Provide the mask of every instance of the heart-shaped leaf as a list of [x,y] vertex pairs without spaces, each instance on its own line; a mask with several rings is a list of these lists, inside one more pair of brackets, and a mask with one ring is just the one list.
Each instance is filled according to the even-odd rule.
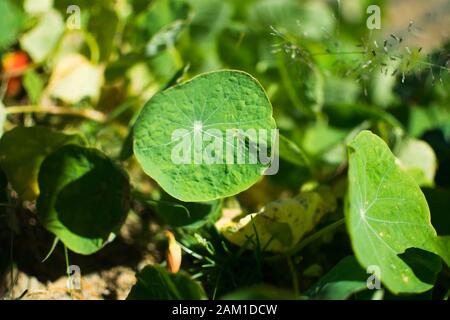
[[38,217],[43,225],[63,242],[72,251],[82,254],[90,254],[100,249],[112,232],[116,231],[123,221],[128,211],[129,193],[129,184],[127,175],[104,155],[95,149],[90,149],[74,145],[68,145],[61,148],[46,158],[42,164],[39,174],[39,185],[41,192],[37,202]]
[[[183,201],[208,201],[236,194],[248,188],[260,179],[262,172],[272,166],[273,153],[271,149],[274,144],[275,121],[272,117],[272,107],[261,85],[248,74],[237,71],[219,71],[201,75],[187,82],[157,94],[146,104],[136,122],[134,129],[134,152],[144,171],[159,183],[164,190],[174,197]],[[261,149],[266,151],[265,155],[272,159],[261,160]],[[256,133],[253,138],[250,133]]]
[[419,248],[439,255],[449,264],[450,257],[443,241],[439,238],[430,222],[430,213],[425,197],[417,184],[407,173],[402,170],[400,162],[396,159],[382,139],[368,131],[363,131],[349,145],[349,181],[348,206],[346,210],[346,221],[354,252],[359,262],[365,267],[376,265],[381,269],[381,281],[394,293],[405,293],[424,292],[431,288],[432,284],[426,283],[419,279],[409,264],[399,256],[409,248]]

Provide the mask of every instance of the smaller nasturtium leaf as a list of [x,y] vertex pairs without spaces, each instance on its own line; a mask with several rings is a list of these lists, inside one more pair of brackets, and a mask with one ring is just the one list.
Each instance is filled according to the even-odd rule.
[[45,127],[36,126],[34,127],[17,127],[5,133],[0,140],[0,165],[7,175],[12,186],[22,199],[32,201],[38,196],[39,190],[37,181],[39,169],[42,162],[47,155],[66,144],[85,144],[80,135],[67,134]]
[[258,243],[261,247],[270,252],[284,252],[289,250],[295,245],[309,232],[313,229],[324,215],[336,209],[336,200],[328,189],[321,192],[312,191],[310,192],[303,192],[294,198],[275,201],[268,204],[259,212],[248,215],[236,222],[232,221],[222,226],[220,230],[226,239],[235,244],[241,246],[247,246],[248,249],[255,248]]
[[405,171],[409,173],[419,186],[423,187],[427,186],[430,187],[434,185],[434,179],[437,168],[437,159],[435,153],[428,143],[421,140],[409,138],[402,142],[399,147],[396,154],[397,157],[401,162]]
[[40,169],[38,181],[39,181],[40,194],[37,200],[37,209],[38,217],[43,226],[55,235],[72,251],[82,254],[92,254],[101,248],[112,232],[116,232],[124,220],[129,209],[129,181],[127,175],[108,158],[98,150],[86,148],[75,145],[67,145],[50,154],[43,162]]
[[441,256],[448,265],[450,261],[450,255],[444,239],[439,238],[430,222],[430,212],[425,198],[420,188],[410,175],[403,170],[400,162],[392,153],[384,141],[369,131],[362,131],[349,145],[349,180],[348,203],[345,210],[346,222],[355,255],[361,265],[366,268],[374,265],[380,267],[382,283],[393,293],[417,293],[429,290],[433,285],[420,279],[411,266],[401,255],[409,248],[421,249]]
[[237,194],[248,188],[259,180],[264,171],[275,167],[277,152],[274,151],[277,137],[276,125],[272,115],[272,107],[261,85],[251,75],[238,71],[218,71],[200,75],[187,82],[175,86],[153,96],[140,113],[134,127],[134,152],[144,171],[159,183],[162,188],[173,197],[186,202],[209,201]]
[[341,260],[338,264],[337,264],[315,284],[311,287],[308,290],[305,294],[308,298],[318,300],[344,300],[348,298],[353,294],[368,289],[367,284],[370,274],[366,273],[364,269],[360,265],[354,256],[349,256]]
[[175,273],[169,273],[164,267],[157,265],[150,266],[146,266],[143,270],[136,274],[137,282],[132,288],[126,300],[203,300],[207,298],[205,293],[199,282],[196,281],[190,278],[188,274],[182,271]]

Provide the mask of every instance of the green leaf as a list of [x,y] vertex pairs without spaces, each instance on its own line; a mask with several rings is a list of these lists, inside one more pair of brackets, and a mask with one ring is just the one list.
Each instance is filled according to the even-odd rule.
[[24,87],[28,94],[28,96],[30,100],[33,104],[38,104],[44,87],[44,83],[40,76],[33,70],[28,70],[25,74],[23,79],[23,83]]
[[119,19],[115,11],[100,3],[99,5],[94,7],[91,11],[92,16],[89,20],[88,30],[90,31],[97,42],[100,50],[100,61],[108,61],[112,51],[114,47],[114,41],[116,36]]
[[290,56],[283,52],[278,53],[278,64],[283,83],[289,96],[296,108],[297,108],[306,115],[311,115],[312,112],[319,112],[323,106],[324,100],[324,90],[325,88],[323,76],[318,67],[312,62],[297,61]]
[[349,256],[341,260],[338,264],[337,264],[304,294],[312,299],[325,300],[343,300],[347,299],[353,294],[367,289],[367,280],[370,275],[364,271],[354,256]]
[[285,160],[300,167],[308,168],[310,167],[309,160],[307,156],[303,150],[295,143],[284,136],[280,135],[279,140],[279,149],[280,157]]
[[21,48],[27,52],[35,63],[40,63],[45,60],[56,45],[65,28],[64,22],[60,14],[55,10],[51,10],[42,15],[37,25],[31,30],[26,33],[20,38]]
[[381,279],[385,286],[394,293],[406,293],[423,292],[429,290],[433,285],[424,282],[414,273],[412,267],[398,256],[410,248],[419,248],[440,255],[446,262],[450,263],[450,256],[442,241],[438,238],[436,232],[430,222],[430,214],[426,200],[419,187],[409,175],[401,169],[399,162],[394,156],[382,139],[368,131],[363,131],[349,145],[349,180],[348,205],[346,209],[346,221],[352,244],[356,257],[363,267],[374,265],[379,266],[381,271]]
[[24,19],[24,15],[22,11],[8,0],[0,0],[0,11],[2,14],[2,19],[0,19],[0,50],[4,50],[11,45],[17,40],[17,36],[22,28],[23,23]]
[[200,41],[207,41],[207,38],[212,38],[229,25],[232,13],[232,7],[228,2],[217,0],[186,0],[192,7],[194,13],[192,18],[191,27],[191,32],[194,38]]
[[5,133],[0,140],[0,165],[7,175],[12,186],[23,200],[34,200],[39,193],[37,179],[40,166],[45,157],[62,146],[68,144],[82,144],[84,143],[80,136],[76,135],[69,135],[49,128],[36,126],[37,127],[17,127]]
[[424,141],[410,138],[403,141],[397,150],[396,155],[401,162],[405,171],[409,173],[419,186],[434,186],[434,179],[438,165],[436,156],[429,144]]
[[[245,149],[245,162],[239,165],[236,156],[240,148],[232,148],[232,144],[227,142],[226,132],[237,132],[237,128],[245,131],[249,129],[265,130],[267,139],[266,143],[257,143],[260,148],[267,146],[269,157],[272,144],[271,130],[275,128],[275,122],[272,116],[272,107],[261,85],[248,74],[237,71],[219,71],[200,75],[189,81],[157,94],[145,105],[136,122],[134,130],[134,152],[144,171],[159,183],[162,188],[172,196],[183,201],[208,201],[236,194],[248,188],[259,180],[263,172],[270,164],[264,164],[258,159],[254,165],[249,160],[249,149],[254,150],[252,141],[247,143],[246,137],[240,140]],[[209,165],[203,156],[214,152],[207,153],[208,147],[214,151],[215,163]],[[182,138],[172,140],[172,135],[177,132],[186,132]],[[173,161],[172,152],[177,156],[183,153],[184,159]],[[226,150],[234,155],[234,161],[227,161]],[[198,143],[198,136],[205,136],[204,144]],[[182,148],[183,141],[191,150]],[[211,140],[205,146],[206,138]],[[222,145],[222,153],[217,146]],[[194,162],[201,156],[201,161]]]
[[137,283],[132,288],[126,300],[201,300],[206,299],[206,295],[203,289],[199,283],[191,279],[189,275],[182,271],[174,274],[169,272],[161,266],[157,265],[147,266],[137,274],[136,273]]
[[112,232],[116,232],[124,220],[128,211],[129,201],[129,185],[128,178],[125,173],[103,154],[97,150],[73,145],[67,145],[48,156],[41,165],[38,181],[41,192],[37,201],[38,216],[42,225],[55,235],[72,251],[82,254],[89,254],[93,253],[101,248]]

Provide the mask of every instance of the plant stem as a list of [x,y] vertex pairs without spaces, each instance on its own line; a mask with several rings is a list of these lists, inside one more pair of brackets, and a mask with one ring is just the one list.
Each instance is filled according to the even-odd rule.
[[69,289],[69,293],[72,300],[73,300],[72,288],[71,275],[69,271],[69,259],[68,250],[65,244],[64,246],[64,250],[66,265],[66,271],[68,279]]
[[7,114],[30,113],[45,113],[63,115],[68,115],[77,116],[89,119],[101,123],[106,122],[107,118],[105,114],[96,110],[90,109],[75,109],[66,107],[52,106],[45,106],[27,105],[22,106],[14,106],[6,107],[3,111]]

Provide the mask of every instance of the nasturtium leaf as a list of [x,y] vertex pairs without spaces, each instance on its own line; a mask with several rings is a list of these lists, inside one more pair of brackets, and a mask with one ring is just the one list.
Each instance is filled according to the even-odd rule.
[[[157,94],[145,105],[134,126],[134,152],[144,171],[159,183],[162,188],[173,197],[186,202],[209,201],[236,194],[248,188],[259,180],[267,168],[274,169],[276,153],[272,150],[277,136],[275,121],[272,117],[272,107],[261,85],[248,74],[238,71],[218,71],[198,76],[189,81]],[[265,150],[269,158],[261,159],[261,152],[265,155]],[[255,132],[257,141],[247,132]],[[227,139],[227,135],[234,140]]]
[[206,299],[206,295],[200,284],[196,280],[191,279],[189,275],[182,271],[175,273],[169,273],[164,267],[157,265],[150,266],[146,266],[143,270],[136,274],[137,282],[132,288],[126,300],[202,300]]
[[267,251],[274,252],[284,252],[289,250],[301,240],[305,234],[311,231],[314,227],[326,213],[334,211],[336,207],[336,202],[330,192],[328,190],[321,192],[303,192],[294,198],[275,201],[266,205],[260,212],[248,215],[236,222],[232,221],[222,226],[221,231],[225,238],[236,245],[245,246],[249,248],[255,248],[258,244]]
[[353,294],[368,289],[367,284],[367,279],[371,274],[366,273],[364,269],[360,265],[354,256],[349,256],[341,260],[338,264],[337,264],[304,294],[310,299],[325,300],[344,300],[348,298]]
[[40,223],[62,241],[70,250],[82,254],[91,254],[101,248],[112,232],[116,232],[125,218],[129,208],[129,181],[125,173],[103,154],[97,150],[74,145],[67,145],[48,156],[43,162],[39,174],[39,187],[41,191],[37,201],[37,210]]
[[444,242],[439,238],[430,222],[430,212],[425,198],[416,182],[402,169],[399,161],[391,152],[383,140],[369,131],[362,131],[349,145],[349,180],[348,203],[346,210],[346,222],[355,255],[362,266],[366,268],[372,265],[378,266],[381,271],[381,280],[386,287],[394,293],[410,293],[427,291],[432,285],[421,281],[410,266],[398,256],[410,248],[419,248],[440,255],[446,262],[450,264],[450,256]]
[[35,63],[40,63],[45,60],[56,45],[60,37],[63,33],[65,25],[62,16],[55,10],[50,10],[41,16],[37,25],[32,29],[26,33],[20,38],[21,48],[27,52]]
[[419,186],[434,186],[434,179],[437,168],[437,158],[432,148],[425,141],[409,138],[402,142],[397,150],[396,155],[401,162],[405,171],[407,171]]
[[54,151],[66,144],[84,144],[83,140],[79,135],[67,134],[49,128],[36,126],[37,127],[17,127],[5,133],[0,140],[0,165],[6,173],[13,188],[23,200],[34,200],[39,193],[39,189],[37,181],[40,166],[45,157]]

